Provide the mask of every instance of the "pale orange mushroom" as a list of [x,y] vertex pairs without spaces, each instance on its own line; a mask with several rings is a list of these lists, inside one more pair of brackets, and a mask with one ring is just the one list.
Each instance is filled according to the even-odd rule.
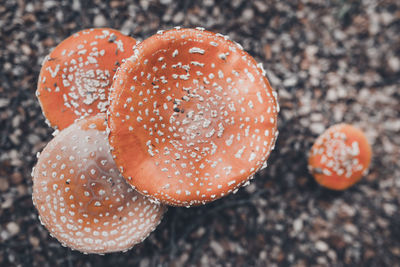
[[39,100],[43,113],[51,127],[61,129],[65,128],[71,124],[77,119],[83,117],[92,116],[106,111],[108,104],[108,95],[114,74],[117,69],[124,59],[133,55],[133,47],[136,43],[136,39],[124,35],[116,30],[104,28],[97,28],[84,30],[74,34],[60,43],[45,59],[43,63],[38,81],[38,85],[36,94]]
[[367,139],[363,132],[351,125],[342,123],[333,126],[326,130],[322,135],[318,137],[311,149],[308,162],[308,167],[311,173],[319,184],[330,189],[337,190],[344,190],[351,186],[360,180],[362,176],[366,174],[370,163],[372,154],[371,149]]
[[175,29],[164,32],[160,32],[137,45],[134,56],[126,60],[117,73],[115,78],[110,96],[111,103],[108,112],[109,139],[115,161],[124,177],[142,194],[167,204],[179,206],[187,206],[203,204],[217,199],[232,192],[252,178],[256,171],[263,167],[274,145],[277,135],[277,114],[279,109],[275,92],[270,85],[261,66],[237,44],[231,41],[225,36],[200,29]]
[[152,203],[148,199],[132,189],[118,171],[110,153],[106,132],[105,113],[78,121],[60,132],[43,150],[33,171],[33,201],[39,213],[42,224],[49,230],[50,234],[56,238],[65,246],[87,253],[105,253],[125,250],[142,241],[154,230],[161,220],[167,207]]

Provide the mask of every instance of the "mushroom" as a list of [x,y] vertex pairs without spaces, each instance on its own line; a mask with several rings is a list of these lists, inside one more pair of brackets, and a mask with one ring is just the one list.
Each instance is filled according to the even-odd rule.
[[142,241],[154,230],[161,220],[166,208],[150,202],[147,198],[132,189],[118,171],[110,153],[106,132],[105,113],[80,120],[58,133],[54,139],[50,141],[38,158],[38,162],[32,173],[33,179],[33,202],[38,211],[41,222],[63,245],[87,253],[105,253],[125,250]]
[[317,182],[321,185],[330,189],[337,190],[344,190],[351,186],[360,180],[362,176],[366,174],[371,160],[371,148],[364,133],[352,125],[342,123],[332,126],[321,135],[317,139],[311,149],[308,161],[308,166],[309,170]]
[[263,68],[237,44],[231,41],[225,36],[200,29],[176,29],[160,32],[137,45],[133,56],[126,60],[117,71],[110,95],[110,105],[108,112],[109,139],[113,156],[123,176],[141,193],[157,201],[176,206],[189,206],[203,204],[217,199],[234,191],[249,180],[264,164],[274,146],[277,135],[277,114],[279,109],[275,93],[265,76]]
[[96,115],[101,112],[105,112],[108,104],[108,94],[114,74],[123,59],[127,58],[133,54],[132,48],[136,44],[136,40],[117,31],[112,29],[102,28],[84,30],[74,34],[60,43],[45,59],[43,63],[38,81],[38,85],[36,93],[46,120],[51,127],[61,129],[65,128],[74,122],[77,118]]

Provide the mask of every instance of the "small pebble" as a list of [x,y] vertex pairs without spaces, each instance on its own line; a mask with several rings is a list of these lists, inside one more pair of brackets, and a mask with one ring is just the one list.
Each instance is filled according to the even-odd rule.
[[14,222],[9,222],[6,226],[7,231],[13,236],[14,235],[18,234],[20,230],[20,228],[18,224]]
[[325,131],[325,127],[324,124],[320,123],[312,123],[310,126],[310,130],[315,134],[320,134],[324,132]]
[[103,27],[107,25],[107,21],[105,17],[101,14],[97,15],[96,15],[94,19],[93,23],[95,27]]
[[222,257],[224,253],[224,250],[222,246],[217,242],[213,240],[213,241],[210,242],[210,246],[215,253],[218,257]]
[[316,249],[322,252],[326,252],[329,248],[327,244],[324,242],[319,240],[319,242],[318,240],[315,244]]
[[293,229],[295,232],[299,232],[301,231],[303,227],[303,223],[302,219],[299,218],[297,219],[293,222]]
[[3,192],[7,191],[9,187],[9,183],[7,179],[2,177],[0,179],[0,191]]
[[21,183],[23,180],[22,174],[18,172],[16,172],[12,174],[11,177],[11,181],[12,183],[17,185]]
[[38,238],[34,236],[30,236],[29,239],[30,244],[34,247],[39,247],[40,242],[39,238]]

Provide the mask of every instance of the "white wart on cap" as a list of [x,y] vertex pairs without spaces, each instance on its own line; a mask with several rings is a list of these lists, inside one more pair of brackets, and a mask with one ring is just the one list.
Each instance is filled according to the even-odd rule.
[[45,148],[39,157],[38,162],[33,171],[33,201],[39,213],[42,224],[64,245],[86,253],[105,253],[126,250],[145,239],[155,228],[159,223],[166,208],[152,203],[145,197],[134,191],[119,173],[110,153],[105,128],[105,114],[81,120],[60,132]]
[[198,29],[175,29],[154,35],[137,45],[134,56],[128,59],[117,72],[110,95],[111,103],[108,112],[109,139],[113,156],[123,175],[141,193],[165,203],[180,206],[189,206],[207,203],[228,194],[247,182],[265,163],[274,145],[277,134],[277,120],[278,106],[275,93],[265,77],[262,67],[238,45],[221,35]]

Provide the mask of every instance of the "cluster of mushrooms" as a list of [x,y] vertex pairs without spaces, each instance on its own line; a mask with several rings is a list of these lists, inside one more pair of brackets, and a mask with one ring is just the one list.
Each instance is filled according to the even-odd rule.
[[[206,31],[202,28],[161,31],[141,42],[112,29],[99,28],[80,31],[63,41],[45,58],[38,81],[37,96],[47,123],[55,129],[55,136],[38,156],[38,161],[33,170],[33,200],[42,223],[62,244],[85,253],[102,253],[125,251],[146,238],[159,224],[168,205],[189,207],[208,203],[224,196],[247,184],[257,171],[264,167],[277,138],[277,116],[279,109],[276,92],[271,88],[261,64],[259,64],[236,43],[221,35]],[[370,162],[371,150],[364,135],[352,126],[341,124],[330,129],[319,138],[311,150],[309,162],[310,171],[321,185],[336,189],[344,189],[359,180]]]

